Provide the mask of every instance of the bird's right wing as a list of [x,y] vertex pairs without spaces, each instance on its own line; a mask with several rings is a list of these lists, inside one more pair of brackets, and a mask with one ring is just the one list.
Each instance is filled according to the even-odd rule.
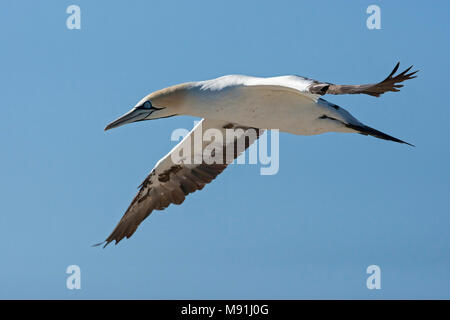
[[415,71],[408,73],[411,70],[412,66],[406,69],[406,70],[395,76],[394,75],[397,71],[399,67],[399,63],[397,63],[393,70],[386,79],[378,83],[373,84],[351,85],[340,85],[316,81],[311,85],[309,87],[310,93],[319,95],[330,94],[338,95],[343,94],[365,94],[377,97],[384,93],[389,91],[396,92],[404,85],[398,83],[411,79],[416,78],[414,75],[419,71]]
[[[201,189],[215,178],[236,158],[255,141],[263,133],[263,129],[250,128],[227,122],[203,119],[195,127],[191,132],[162,159],[157,164],[141,185],[140,189],[118,224],[110,235],[105,241],[105,246],[113,241],[117,243],[125,237],[129,238],[134,233],[141,222],[154,210],[163,210],[172,203],[181,204],[187,195]],[[212,141],[205,141],[203,135],[210,135]],[[216,139],[221,135],[223,139]],[[227,133],[230,138],[226,139]],[[232,130],[227,132],[227,128]]]

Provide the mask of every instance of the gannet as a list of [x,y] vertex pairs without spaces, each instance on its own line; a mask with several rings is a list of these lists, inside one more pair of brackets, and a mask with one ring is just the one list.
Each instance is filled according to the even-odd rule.
[[[188,115],[203,118],[190,133],[164,157],[155,166],[140,186],[137,194],[113,231],[106,240],[98,245],[105,243],[105,247],[111,242],[119,243],[124,237],[129,238],[145,218],[154,210],[163,210],[172,203],[181,204],[187,195],[201,189],[215,178],[226,168],[230,161],[214,162],[208,161],[203,152],[208,144],[204,142],[190,155],[190,159],[202,159],[197,161],[174,163],[172,155],[188,144],[192,144],[194,140],[189,138],[199,131],[214,128],[225,134],[226,129],[254,129],[257,134],[237,136],[231,144],[244,146],[240,149],[233,147],[232,160],[248,147],[267,129],[274,129],[298,135],[315,135],[327,132],[345,132],[361,134],[405,144],[410,144],[367,126],[358,120],[343,108],[320,97],[326,94],[365,94],[377,97],[389,91],[396,92],[403,86],[399,83],[416,77],[417,71],[410,72],[412,66],[395,76],[399,67],[398,63],[388,77],[379,83],[359,85],[338,85],[294,75],[263,78],[240,75],[229,75],[210,80],[184,83],[176,85],[151,93],[138,102],[130,111],[106,126],[104,131],[134,122],[164,118],[180,115]],[[222,150],[226,150],[230,142],[222,141]]]

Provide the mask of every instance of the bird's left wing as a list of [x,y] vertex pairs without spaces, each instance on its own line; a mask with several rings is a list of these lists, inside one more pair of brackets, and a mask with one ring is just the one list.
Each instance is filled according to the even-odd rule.
[[[141,185],[138,192],[118,224],[110,235],[105,241],[105,246],[114,240],[116,244],[125,237],[129,238],[134,233],[141,222],[154,210],[163,210],[172,203],[181,204],[187,195],[201,189],[219,175],[235,158],[252,144],[263,133],[262,129],[244,127],[237,124],[222,121],[202,119],[192,131],[161,160],[157,164]],[[211,141],[201,138],[208,135]],[[220,136],[224,139],[216,138]]]
[[397,75],[394,76],[399,67],[399,63],[397,63],[393,70],[386,79],[378,83],[358,85],[340,85],[316,81],[311,85],[309,87],[310,93],[319,95],[330,94],[338,95],[343,94],[365,94],[377,97],[388,91],[397,92],[403,85],[398,83],[417,77],[414,75],[419,71],[408,72],[411,70],[412,66]]

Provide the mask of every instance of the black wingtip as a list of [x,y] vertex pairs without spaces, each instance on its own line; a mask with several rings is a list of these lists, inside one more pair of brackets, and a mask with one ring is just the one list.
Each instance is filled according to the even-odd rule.
[[399,143],[402,143],[408,145],[412,147],[416,147],[416,146],[410,143],[403,141]]
[[106,241],[102,241],[102,242],[92,245],[91,247],[96,247],[100,246],[104,244],[103,248],[104,248],[110,243]]
[[364,125],[360,125],[346,124],[346,127],[350,128],[356,131],[361,134],[366,135],[368,135],[381,139],[395,142],[408,145],[414,147],[416,146],[412,144],[394,137],[377,130],[370,127]]
[[400,65],[400,61],[399,63],[398,61],[394,68],[391,72],[383,81],[385,81],[389,79],[391,79],[391,78],[397,71]]
[[400,61],[399,63],[398,61],[390,75],[391,76],[395,74],[398,70],[400,65]]

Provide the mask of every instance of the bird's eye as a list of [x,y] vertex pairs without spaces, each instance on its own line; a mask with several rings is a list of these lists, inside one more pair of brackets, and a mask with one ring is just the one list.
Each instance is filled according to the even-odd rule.
[[143,105],[143,108],[148,109],[149,109],[153,106],[152,105],[150,101],[146,101]]

